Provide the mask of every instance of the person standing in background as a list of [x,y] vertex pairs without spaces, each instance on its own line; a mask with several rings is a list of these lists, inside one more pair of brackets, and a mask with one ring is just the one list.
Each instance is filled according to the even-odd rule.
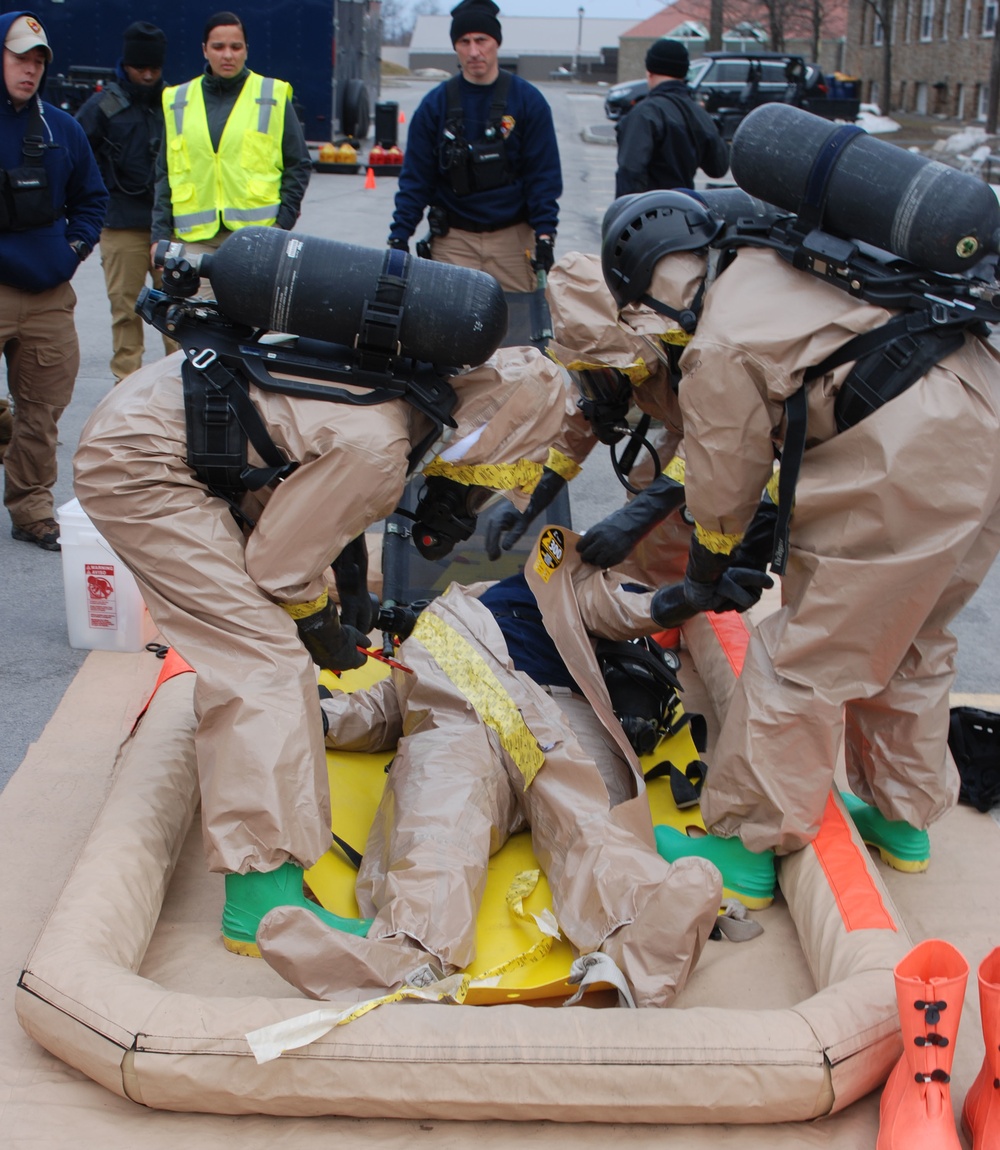
[[274,226],[289,231],[296,222],[313,167],[300,123],[292,105],[292,86],[283,80],[258,75],[247,68],[248,45],[244,25],[236,14],[225,10],[212,16],[206,24],[202,49],[207,62],[203,75],[163,92],[165,135],[156,164],[156,183],[151,233],[153,250],[160,240],[180,240],[194,254],[217,249],[234,230],[250,225]]
[[420,103],[411,121],[388,245],[405,251],[427,207],[431,237],[431,259],[490,272],[507,292],[531,292],[537,287],[536,270],[548,271],[552,266],[562,180],[558,147],[549,105],[535,86],[499,68],[498,53],[503,38],[496,4],[490,0],[464,0],[452,10],[451,38],[460,64],[460,74],[432,89]]
[[660,38],[649,47],[645,60],[649,95],[620,119],[616,127],[618,147],[615,197],[657,189],[693,189],[696,172],[701,169],[713,179],[725,175],[729,166],[728,148],[710,116],[694,99],[685,81],[689,67],[689,54],[686,46],[678,41]]
[[[100,239],[101,261],[111,308],[113,353],[110,365],[116,383],[141,366],[144,348],[143,320],[135,313],[135,302],[150,273],[149,237],[154,187],[154,164],[163,139],[162,75],[167,40],[162,30],[147,22],[135,22],[126,29],[116,80],[91,96],[78,111],[77,118],[90,142],[111,198]],[[176,350],[178,346],[164,336],[165,352]],[[160,287],[160,272],[153,272],[153,286]]]
[[73,314],[77,298],[69,282],[98,241],[108,197],[86,136],[72,116],[40,99],[52,53],[43,26],[31,12],[0,14],[4,88],[0,102],[0,352],[6,361],[8,390],[13,401],[13,417],[4,457],[4,502],[12,522],[11,537],[53,552],[61,550],[52,493],[57,477],[57,424],[71,398],[79,365],[79,346]]

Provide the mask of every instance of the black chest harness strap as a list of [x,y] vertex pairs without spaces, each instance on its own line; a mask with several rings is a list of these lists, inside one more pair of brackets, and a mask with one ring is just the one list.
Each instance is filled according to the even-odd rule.
[[[262,418],[237,374],[226,368],[212,348],[206,348],[185,359],[182,369],[189,465],[209,488],[232,504],[246,491],[255,491],[284,479],[298,467],[298,463],[287,459],[275,444]],[[264,467],[249,467],[247,457],[248,441],[264,462]]]
[[890,400],[904,392],[932,367],[964,345],[965,332],[973,326],[968,315],[955,308],[936,303],[930,309],[900,314],[878,328],[856,336],[805,373],[803,386],[785,401],[786,429],[781,456],[772,571],[783,575],[787,562],[794,495],[807,441],[807,385],[845,363],[857,361],[836,397],[834,410],[838,433],[848,430]]

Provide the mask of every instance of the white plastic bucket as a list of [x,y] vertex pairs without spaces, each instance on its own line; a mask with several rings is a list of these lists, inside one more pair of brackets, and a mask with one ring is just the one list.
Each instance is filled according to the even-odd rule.
[[145,641],[145,606],[134,577],[102,538],[75,498],[57,509],[60,537],[69,640],[70,646],[76,649],[133,652],[143,648]]

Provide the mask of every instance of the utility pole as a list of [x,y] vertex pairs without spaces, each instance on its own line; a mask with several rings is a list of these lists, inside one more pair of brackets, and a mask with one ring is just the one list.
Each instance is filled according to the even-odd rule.
[[573,76],[577,77],[579,65],[579,59],[582,52],[582,29],[585,10],[581,5],[578,9],[578,29],[576,49],[573,62]]

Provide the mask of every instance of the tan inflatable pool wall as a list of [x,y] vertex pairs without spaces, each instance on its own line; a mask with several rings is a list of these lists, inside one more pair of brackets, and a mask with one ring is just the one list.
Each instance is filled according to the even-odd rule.
[[890,970],[912,945],[884,886],[841,806],[833,800],[818,844],[783,862],[778,877],[818,992],[793,1007],[774,1010],[701,1005],[658,1012],[509,1005],[485,1007],[384,1006],[304,1049],[259,1067],[244,1040],[246,1032],[313,1009],[300,997],[187,994],[166,988],[137,974],[197,806],[190,674],[182,674],[163,684],[122,752],[117,778],[92,833],[23,970],[16,995],[17,1016],[24,1030],[49,1051],[115,1093],[154,1108],[227,1114],[313,1115],[679,1123],[801,1122],[842,1108],[881,1084],[901,1050]]

